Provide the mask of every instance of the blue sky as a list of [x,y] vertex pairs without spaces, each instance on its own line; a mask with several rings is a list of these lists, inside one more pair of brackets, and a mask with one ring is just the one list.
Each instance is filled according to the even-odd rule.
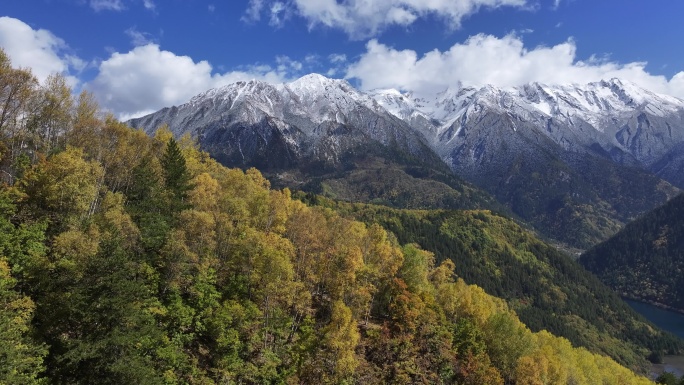
[[422,93],[438,92],[449,86],[493,84],[506,87],[534,81],[549,83],[582,83],[613,77],[629,80],[658,92],[684,97],[684,7],[684,0],[641,0],[244,0],[4,0],[0,8],[0,44],[17,66],[30,67],[41,81],[54,71],[67,75],[76,89],[86,88],[94,93],[104,107],[122,118],[140,115],[167,106],[182,103],[201,91],[236,81],[254,78],[274,82],[289,81],[313,71],[337,78],[345,78],[360,89],[395,88]]

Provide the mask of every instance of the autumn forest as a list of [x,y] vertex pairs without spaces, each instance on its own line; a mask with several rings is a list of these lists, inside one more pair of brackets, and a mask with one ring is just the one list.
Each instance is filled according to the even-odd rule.
[[[257,169],[228,169],[210,158],[188,137],[176,138],[163,126],[151,137],[120,122],[100,110],[93,96],[85,92],[74,98],[65,77],[53,76],[40,85],[29,70],[13,67],[6,54],[0,54],[0,384],[570,384],[647,384],[652,382],[616,362],[622,353],[609,357],[598,349],[580,347],[537,326],[535,333],[523,323],[510,303],[463,279],[463,253],[441,249],[429,250],[387,222],[355,219],[340,207],[311,203],[312,197],[273,188]],[[490,213],[482,212],[447,229],[458,233]],[[646,338],[659,332],[643,327]]]

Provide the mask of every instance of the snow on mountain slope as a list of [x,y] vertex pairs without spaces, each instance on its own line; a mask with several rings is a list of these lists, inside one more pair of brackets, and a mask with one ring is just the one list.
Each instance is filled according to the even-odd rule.
[[[395,146],[418,158],[431,158],[435,157],[422,136],[402,120],[389,113],[367,94],[361,93],[344,80],[329,79],[321,75],[311,74],[289,83],[274,85],[259,81],[239,82],[205,92],[194,97],[186,104],[164,109],[158,112],[129,122],[132,126],[151,132],[165,122],[176,136],[189,133],[226,162],[238,161],[242,164],[249,164],[253,158],[274,165],[280,163],[287,165],[305,158],[332,164],[338,163],[342,155],[350,149],[376,141],[385,146]],[[285,161],[276,160],[273,150],[286,157]]]
[[573,116],[590,119],[594,116],[612,116],[622,113],[630,113],[641,108],[650,114],[662,117],[677,112],[684,108],[684,101],[670,96],[655,93],[642,88],[632,83],[615,79],[611,80],[591,83],[584,85],[548,85],[537,83],[503,89],[487,85],[480,88],[468,87],[454,89],[449,88],[435,95],[416,98],[410,92],[402,93],[393,89],[370,91],[371,95],[390,112],[403,119],[413,113],[422,113],[443,123],[454,120],[465,112],[472,106],[482,105],[503,110],[522,108],[529,112],[537,112],[549,117],[567,118]]
[[651,92],[629,82],[613,79],[584,85],[548,85],[537,83],[503,89],[491,86],[451,88],[435,95],[417,97],[409,93],[404,93],[394,90],[376,90],[369,94],[391,113],[411,124],[417,115],[423,117],[430,125],[416,126],[426,137],[436,151],[444,158],[448,158],[453,149],[462,144],[458,139],[467,128],[483,118],[484,114],[494,113],[509,117],[508,124],[514,132],[522,124],[534,124],[549,138],[567,150],[580,151],[592,146],[608,151],[617,150],[627,153],[646,166],[650,166],[671,149],[673,144],[683,141],[682,118],[684,114],[684,101],[676,98]]
[[[684,101],[655,93],[628,82],[614,79],[581,85],[549,85],[534,83],[502,89],[489,85],[481,87],[463,87],[458,84],[434,95],[420,95],[390,89],[360,92],[344,80],[331,79],[317,74],[309,74],[289,83],[273,84],[258,81],[240,82],[210,90],[194,97],[186,104],[131,121],[133,125],[151,130],[165,122],[177,136],[187,132],[205,141],[214,140],[226,130],[234,133],[239,128],[243,138],[250,133],[239,127],[258,126],[259,140],[267,142],[275,135],[285,141],[292,154],[312,151],[321,139],[337,149],[328,158],[333,157],[347,145],[340,145],[342,136],[330,133],[341,127],[352,129],[343,136],[348,139],[355,135],[364,135],[383,144],[399,141],[406,147],[415,150],[423,139],[453,169],[463,166],[468,159],[479,162],[487,147],[488,141],[518,143],[518,138],[530,143],[538,143],[543,136],[567,152],[599,154],[621,164],[649,168],[657,164],[660,172],[664,163],[663,158],[684,140]],[[463,158],[466,146],[474,151],[474,140],[479,150]],[[219,140],[224,141],[236,139],[229,135]],[[456,161],[453,154],[460,154],[461,159]],[[414,137],[417,131],[424,139]]]
[[362,106],[378,114],[388,113],[383,109],[369,96],[360,92],[350,85],[347,81],[330,79],[319,74],[309,74],[290,83],[278,85],[286,100],[292,101],[291,106],[296,106],[292,112],[306,117],[316,123],[321,123],[325,121],[331,121],[343,124],[347,123],[348,115],[358,111],[358,107]]

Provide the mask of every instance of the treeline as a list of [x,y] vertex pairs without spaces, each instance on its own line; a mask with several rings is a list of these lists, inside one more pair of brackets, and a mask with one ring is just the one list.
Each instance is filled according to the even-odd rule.
[[[433,254],[412,243],[404,244],[380,226],[346,219],[329,208],[307,206],[291,198],[289,190],[270,190],[268,181],[255,169],[244,171],[224,168],[195,147],[187,137],[176,141],[168,130],[160,129],[153,139],[101,114],[89,94],[52,104],[49,89],[31,79],[26,89],[27,99],[17,99],[15,74],[31,72],[12,68],[0,50],[0,91],[3,121],[0,132],[0,168],[4,176],[0,196],[0,384],[295,384],[299,383],[362,384],[646,384],[651,383],[610,359],[570,345],[569,341],[544,332],[531,333],[505,302],[456,277],[459,267],[447,259],[438,264]],[[56,76],[52,81],[66,87],[64,80]]]

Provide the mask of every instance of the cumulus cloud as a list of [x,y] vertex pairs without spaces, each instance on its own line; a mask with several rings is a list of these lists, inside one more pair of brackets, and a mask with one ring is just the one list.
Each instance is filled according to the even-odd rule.
[[254,21],[259,20],[262,12],[270,13],[272,23],[274,10],[279,14],[295,13],[307,20],[310,28],[320,25],[333,28],[341,29],[351,37],[356,39],[373,36],[391,26],[408,26],[414,23],[417,19],[429,16],[435,16],[444,20],[450,28],[459,28],[462,20],[484,8],[491,9],[507,6],[523,8],[532,7],[533,1],[529,0],[379,0],[372,1],[364,0],[291,0],[287,2],[276,0],[250,0],[244,19]]
[[[366,51],[352,62],[343,55],[329,55],[326,63],[332,67],[325,73],[329,76],[341,76],[357,80],[361,89],[394,88],[428,94],[443,91],[447,86],[491,84],[504,87],[513,86],[535,81],[552,84],[583,83],[616,77],[632,81],[654,91],[684,97],[684,71],[671,79],[650,74],[645,70],[646,63],[639,62],[622,64],[599,58],[593,58],[583,61],[576,59],[576,43],[570,39],[554,46],[541,46],[530,49],[526,48],[520,36],[512,34],[501,38],[483,34],[473,36],[445,51],[434,50],[421,56],[412,50],[398,50],[374,40],[367,42]],[[315,55],[296,60],[286,56],[276,56],[274,65],[252,65],[228,72],[217,72],[207,61],[198,61],[163,50],[155,43],[137,47],[126,53],[114,53],[100,64],[98,76],[87,86],[98,96],[102,105],[123,119],[139,116],[165,107],[184,103],[193,96],[208,89],[242,80],[257,79],[275,83],[288,81],[325,63]]]
[[[0,17],[0,45],[9,56],[14,67],[30,68],[35,76],[42,82],[51,74],[58,73],[67,75],[70,68],[79,71],[84,69],[87,63],[71,53],[66,43],[49,31],[42,29],[35,30],[20,20],[8,17]],[[77,81],[72,77],[67,79],[74,86]]]
[[97,96],[102,106],[116,114],[122,120],[143,115],[167,106],[176,105],[186,102],[193,96],[208,89],[243,80],[257,79],[277,83],[289,80],[289,71],[298,64],[286,58],[281,58],[277,69],[266,65],[249,66],[239,70],[223,73],[214,73],[212,66],[206,61],[196,62],[188,56],[180,56],[168,51],[161,50],[157,44],[141,45],[126,53],[115,53],[100,64],[98,76],[86,86]]
[[584,83],[617,77],[631,81],[654,91],[684,97],[684,71],[678,74],[668,81],[664,76],[651,75],[645,70],[646,62],[637,62],[622,64],[603,59],[591,58],[585,61],[576,59],[576,43],[571,39],[554,46],[541,46],[528,50],[519,36],[511,34],[500,38],[489,35],[480,34],[471,37],[463,43],[456,44],[446,51],[433,50],[421,56],[412,50],[398,50],[373,40],[368,42],[364,54],[347,68],[346,77],[358,80],[362,89],[395,88],[424,93],[439,92],[449,85],[477,85],[491,84],[503,87],[520,85],[534,81],[553,84]]

